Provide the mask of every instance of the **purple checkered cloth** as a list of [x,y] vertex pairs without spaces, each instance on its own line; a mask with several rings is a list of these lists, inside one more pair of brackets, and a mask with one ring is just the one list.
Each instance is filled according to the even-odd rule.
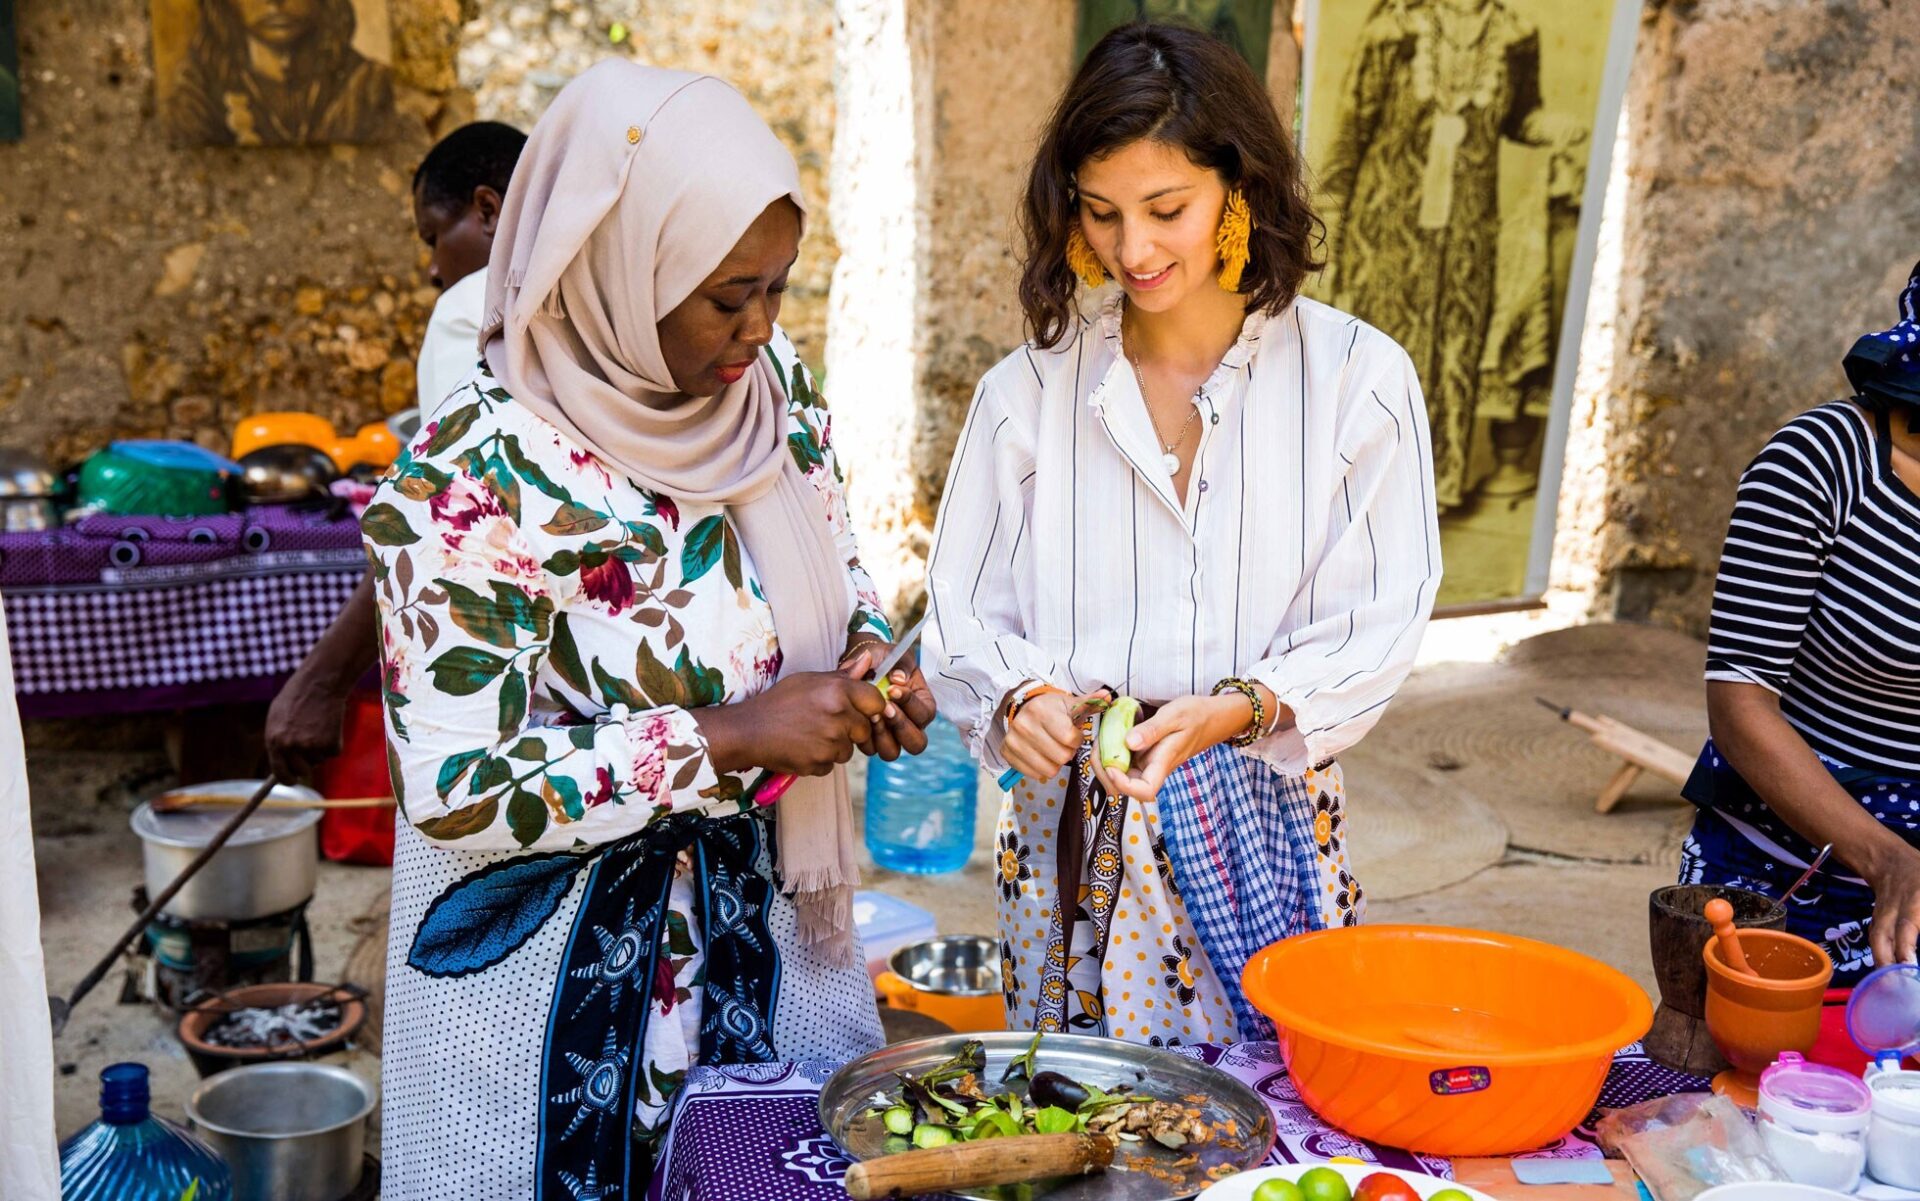
[[[837,1065],[807,1060],[799,1063],[698,1067],[690,1070],[647,1195],[648,1201],[738,1201],[745,1198],[779,1198],[783,1201],[846,1201],[840,1182],[850,1162],[818,1124],[818,1093]],[[1347,1156],[1387,1167],[1452,1178],[1449,1160],[1369,1144],[1327,1125],[1301,1101],[1273,1043],[1251,1042],[1228,1047],[1206,1044],[1172,1049],[1212,1064],[1252,1087],[1266,1102],[1274,1118],[1277,1137],[1268,1164],[1316,1162]],[[1651,1061],[1637,1044],[1619,1052],[1600,1096],[1600,1108],[1619,1108],[1659,1096],[1707,1089],[1708,1080],[1671,1071]],[[1597,1159],[1601,1154],[1591,1137],[1598,1109],[1585,1125],[1553,1146],[1532,1152],[1522,1158]]]
[[282,679],[297,666],[346,602],[365,568],[358,525],[349,517],[277,506],[208,518],[93,517],[60,530],[0,535],[0,591],[10,637],[17,696],[24,716],[69,716],[269,698]]

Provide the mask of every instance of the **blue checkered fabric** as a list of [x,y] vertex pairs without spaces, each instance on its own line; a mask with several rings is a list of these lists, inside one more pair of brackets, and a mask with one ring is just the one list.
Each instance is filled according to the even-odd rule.
[[1162,835],[1179,895],[1222,988],[1230,1000],[1242,1040],[1275,1040],[1274,1023],[1246,1000],[1240,979],[1249,958],[1263,947],[1290,936],[1324,928],[1325,920],[1318,896],[1313,826],[1316,804],[1302,780],[1280,774],[1261,762],[1222,744],[1190,760],[1167,781],[1158,796]]

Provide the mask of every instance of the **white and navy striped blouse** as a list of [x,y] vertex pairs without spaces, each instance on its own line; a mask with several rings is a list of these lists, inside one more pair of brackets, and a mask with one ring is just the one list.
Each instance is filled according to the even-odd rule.
[[1258,678],[1295,712],[1298,722],[1250,749],[1278,769],[1295,775],[1342,752],[1371,727],[1413,664],[1441,574],[1425,404],[1409,358],[1389,337],[1349,315],[1304,298],[1274,317],[1256,314],[1195,398],[1203,431],[1184,505],[1172,485],[1134,374],[1120,346],[1121,297],[1116,292],[1053,350],[1017,349],[982,378],[953,460],[930,562],[929,679],[943,712],[969,734],[975,752],[993,770],[1003,768],[996,708],[1010,689],[1031,678],[1079,692],[1105,684],[1152,703],[1207,692],[1226,675]]
[[1710,625],[1707,679],[1758,684],[1778,694],[1783,715],[1816,751],[1846,766],[1920,777],[1920,499],[1892,472],[1885,426],[1849,401],[1826,404],[1794,419],[1766,444],[1741,479],[1717,580]]

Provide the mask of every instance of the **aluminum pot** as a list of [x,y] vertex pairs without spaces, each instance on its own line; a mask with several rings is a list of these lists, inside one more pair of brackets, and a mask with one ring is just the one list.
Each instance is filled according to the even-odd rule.
[[186,1108],[194,1131],[225,1159],[233,1174],[233,1201],[337,1201],[355,1192],[364,1170],[366,1121],[376,1102],[373,1087],[344,1068],[314,1063],[290,1062],[235,1067],[209,1078],[193,1093]]
[[[316,891],[320,810],[260,810],[254,813],[211,860],[173,898],[162,912],[177,919],[240,921],[286,912],[309,900]],[[156,813],[144,802],[131,816],[132,829],[142,839],[145,882],[149,895],[158,895],[212,839],[236,811],[232,806],[208,806],[170,813]],[[259,781],[239,780],[198,785],[178,792],[232,796],[245,800],[259,787]],[[306,788],[279,786],[270,798],[318,800],[318,794]]]

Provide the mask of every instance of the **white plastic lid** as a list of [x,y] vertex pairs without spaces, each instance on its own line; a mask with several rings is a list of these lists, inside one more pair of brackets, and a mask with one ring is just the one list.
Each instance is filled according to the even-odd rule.
[[1807,1132],[1853,1133],[1867,1129],[1874,1099],[1861,1079],[1841,1070],[1805,1061],[1799,1053],[1787,1052],[1761,1074],[1759,1082],[1759,1112],[1783,1124]]

